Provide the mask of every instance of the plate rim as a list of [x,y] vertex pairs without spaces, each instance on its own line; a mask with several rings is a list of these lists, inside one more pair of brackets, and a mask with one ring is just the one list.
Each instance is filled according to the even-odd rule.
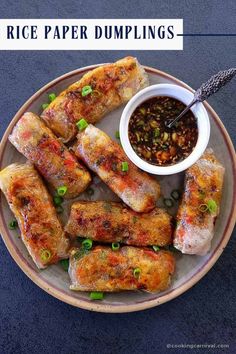
[[[115,305],[93,302],[89,300],[75,298],[73,295],[69,295],[53,285],[49,285],[46,281],[39,277],[39,273],[20,257],[20,252],[16,250],[12,241],[5,222],[0,205],[0,230],[2,238],[11,256],[24,273],[37,285],[49,294],[58,299],[73,306],[92,311],[111,313],[125,313],[144,310],[161,304],[171,300],[179,296],[196,284],[213,266],[221,255],[229,240],[235,224],[236,216],[236,182],[234,182],[233,187],[233,200],[229,217],[220,242],[216,249],[207,262],[187,281],[177,288],[172,290],[158,298],[147,300],[133,304],[121,305]],[[26,110],[30,104],[34,101],[43,93],[59,82],[79,74],[86,72],[104,64],[104,63],[82,67],[66,73],[49,82],[34,93],[20,108],[16,113],[9,124],[0,142],[0,166],[10,132],[15,124]],[[236,158],[233,144],[227,131],[219,117],[212,107],[206,102],[204,102],[205,107],[212,116],[222,133],[231,157],[234,179],[236,181]],[[178,85],[186,88],[192,92],[195,92],[190,86],[173,76],[155,68],[143,65],[146,72],[155,74],[173,81]],[[1,193],[0,202],[2,197]]]

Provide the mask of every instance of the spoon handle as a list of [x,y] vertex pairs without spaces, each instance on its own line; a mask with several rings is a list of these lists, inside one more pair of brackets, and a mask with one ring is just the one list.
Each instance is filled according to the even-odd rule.
[[220,71],[216,74],[212,76],[209,80],[201,85],[199,89],[195,91],[194,97],[196,100],[202,102],[222,88],[225,85],[236,75],[236,68],[231,68],[231,69]]
[[186,108],[181,112],[179,116],[177,116],[174,120],[170,122],[168,121],[166,125],[168,128],[172,128],[177,121],[197,102],[202,102],[206,100],[207,98],[215,93],[219,90],[231,80],[236,74],[236,68],[232,68],[227,70],[221,71],[214,75],[207,81],[200,86],[200,88],[195,91],[194,98]]
[[172,122],[168,122],[166,126],[169,128],[171,128],[178,120],[182,118],[182,116],[186,114],[189,110],[198,100],[195,97],[186,108],[173,120],[170,121]]

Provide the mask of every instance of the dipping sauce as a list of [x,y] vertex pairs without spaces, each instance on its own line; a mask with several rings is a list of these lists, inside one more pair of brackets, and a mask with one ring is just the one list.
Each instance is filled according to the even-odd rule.
[[178,100],[171,97],[162,96],[158,96],[145,101],[136,108],[131,117],[129,123],[129,139],[133,149],[139,157],[151,164],[160,166],[163,165],[172,165],[185,159],[193,150],[196,144],[198,137],[198,132],[197,121],[191,110],[187,113],[171,128],[166,128],[166,123],[174,119],[185,109],[186,105]]

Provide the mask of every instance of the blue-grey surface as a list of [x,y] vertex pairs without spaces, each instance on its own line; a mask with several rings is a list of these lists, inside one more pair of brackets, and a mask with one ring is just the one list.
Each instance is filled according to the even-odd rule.
[[[186,293],[167,304],[142,312],[116,315],[93,313],[75,308],[63,303],[48,295],[31,282],[13,261],[2,241],[0,241],[0,354],[15,353],[61,353],[65,354],[82,353],[180,353],[187,352],[236,353],[236,268],[235,255],[236,243],[234,234],[220,259],[214,267],[199,283]],[[234,0],[191,1],[169,0],[162,1],[106,0],[101,1],[81,0],[65,1],[59,0],[35,1],[23,0],[16,2],[12,0],[0,0],[0,18],[7,18],[184,18],[184,32],[236,33],[236,4]],[[12,117],[25,100],[47,82],[64,73],[79,67],[95,63],[111,61],[128,54],[128,52],[105,51],[67,52],[33,52],[0,52],[0,98],[0,134],[2,135]],[[156,67],[176,76],[196,88],[207,78],[219,70],[235,66],[236,62],[236,37],[220,38],[221,37],[205,38],[184,38],[184,51],[132,52],[144,64]],[[236,140],[235,99],[235,84],[231,83],[209,101],[221,117],[235,144]],[[229,349],[167,349],[167,343],[174,344],[220,344],[229,344]]]

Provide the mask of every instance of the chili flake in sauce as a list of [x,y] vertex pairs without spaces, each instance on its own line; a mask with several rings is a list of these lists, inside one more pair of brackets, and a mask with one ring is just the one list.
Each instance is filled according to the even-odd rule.
[[163,96],[159,96],[147,100],[137,107],[130,118],[129,127],[129,140],[134,150],[139,157],[152,164],[157,165],[172,165],[185,159],[193,150],[197,142],[198,134],[197,120],[191,111],[185,114],[184,117],[179,120],[174,127],[170,128],[166,127],[166,123],[176,117],[185,109],[186,105],[174,98]]

